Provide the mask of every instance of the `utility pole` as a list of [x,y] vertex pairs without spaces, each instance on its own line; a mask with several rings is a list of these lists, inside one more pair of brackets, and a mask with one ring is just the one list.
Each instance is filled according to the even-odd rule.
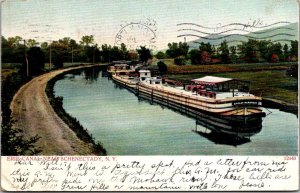
[[95,45],[93,48],[93,64],[95,64]]
[[51,59],[52,61],[51,54],[51,43],[50,41],[49,48],[49,56],[50,54],[49,58],[50,62],[49,60],[49,68],[51,71],[52,67],[51,61],[52,63]]
[[72,67],[73,65],[73,45],[72,48],[72,52],[71,50],[72,56]]
[[24,51],[26,63],[26,74],[28,78],[29,76],[29,67],[27,55],[26,50],[26,40],[22,40],[24,41]]

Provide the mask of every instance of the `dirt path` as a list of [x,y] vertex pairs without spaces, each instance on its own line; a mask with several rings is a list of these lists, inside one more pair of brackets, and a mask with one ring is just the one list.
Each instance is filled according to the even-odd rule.
[[40,76],[33,79],[29,82],[21,87],[14,97],[9,108],[12,110],[12,116],[15,121],[14,126],[23,130],[25,137],[31,137],[37,135],[41,137],[35,145],[42,150],[41,155],[83,155],[92,154],[92,148],[90,144],[87,144],[79,139],[73,131],[60,119],[51,106],[46,95],[45,90],[47,83],[50,79],[63,72],[78,68],[82,68],[82,66],[54,71]]

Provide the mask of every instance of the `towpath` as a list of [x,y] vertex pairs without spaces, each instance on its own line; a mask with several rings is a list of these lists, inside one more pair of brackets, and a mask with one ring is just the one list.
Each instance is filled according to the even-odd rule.
[[28,138],[37,135],[41,137],[35,145],[42,150],[41,155],[85,155],[92,154],[92,148],[91,144],[88,144],[79,139],[76,135],[57,115],[50,104],[47,96],[45,90],[48,81],[52,78],[63,72],[71,70],[86,67],[84,66],[70,68],[53,71],[42,75],[35,78],[20,88],[12,100],[10,107],[12,111],[12,118],[17,122],[13,123],[15,127],[23,130],[26,138]]

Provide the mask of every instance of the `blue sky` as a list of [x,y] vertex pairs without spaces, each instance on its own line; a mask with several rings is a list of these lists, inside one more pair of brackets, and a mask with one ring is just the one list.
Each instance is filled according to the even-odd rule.
[[[155,28],[155,42],[151,43],[158,49],[162,49],[166,47],[168,42],[179,41],[183,41],[183,38],[178,38],[179,33],[177,24],[185,22],[194,23],[205,26],[214,27],[231,23],[251,23],[255,20],[260,20],[261,25],[266,25],[281,21],[298,22],[299,18],[298,12],[299,10],[297,0],[200,0],[171,0],[98,0],[7,0],[2,3],[2,34],[6,37],[14,36],[18,35],[26,39],[32,38],[41,41],[50,41],[65,37],[70,37],[78,41],[84,35],[94,35],[97,43],[102,44],[107,43],[113,45],[116,43],[115,37],[124,25],[131,22],[136,23],[143,23],[148,20],[156,23],[156,27],[150,26],[150,29]],[[144,32],[138,31],[135,25],[131,32],[131,37],[140,36],[137,41],[142,41]],[[153,34],[144,34],[147,43]],[[247,28],[250,30],[258,30],[254,28]],[[187,41],[194,38],[188,37]]]

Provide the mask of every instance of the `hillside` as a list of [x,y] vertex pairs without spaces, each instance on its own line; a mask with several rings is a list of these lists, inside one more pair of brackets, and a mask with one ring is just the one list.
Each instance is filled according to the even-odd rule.
[[239,30],[233,32],[233,35],[227,34],[226,33],[215,35],[210,35],[204,36],[206,35],[200,32],[201,31],[206,31],[198,27],[192,27],[193,30],[189,30],[181,31],[180,30],[181,34],[190,34],[202,36],[205,38],[199,38],[193,41],[191,41],[187,42],[190,47],[190,49],[197,48],[199,47],[199,42],[203,42],[206,43],[210,42],[213,45],[218,46],[221,42],[225,40],[227,41],[229,46],[240,44],[244,41],[246,41],[251,38],[259,40],[270,40],[274,42],[279,42],[283,44],[287,43],[289,45],[291,40],[298,40],[299,36],[298,35],[298,23],[292,23],[287,25],[275,27],[248,33],[244,34],[238,34],[241,33]]

